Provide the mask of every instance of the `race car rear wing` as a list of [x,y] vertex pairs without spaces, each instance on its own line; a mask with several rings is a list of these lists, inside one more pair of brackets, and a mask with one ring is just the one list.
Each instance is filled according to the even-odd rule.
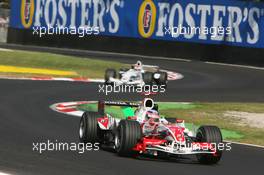
[[154,71],[158,71],[160,69],[159,66],[149,65],[142,65],[143,70],[152,71],[150,72]]
[[105,106],[117,106],[132,107],[139,107],[140,105],[139,103],[129,102],[113,101],[104,101],[100,100],[99,102],[98,100],[98,112],[103,115],[104,115],[104,112]]
[[153,109],[158,111],[158,104],[155,104],[153,100],[150,98],[145,98],[142,102],[142,103],[127,102],[117,101],[98,101],[98,112],[103,115],[104,115],[105,109],[105,105],[110,106],[117,106],[130,107],[134,108],[132,107],[137,107],[141,106],[145,108],[143,109],[149,110]]
[[142,65],[143,68],[150,68],[159,69],[159,66],[151,65]]

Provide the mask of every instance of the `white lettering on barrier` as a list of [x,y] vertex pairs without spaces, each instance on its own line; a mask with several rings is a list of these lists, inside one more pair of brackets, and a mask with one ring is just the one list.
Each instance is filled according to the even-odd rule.
[[[199,33],[198,38],[201,40],[207,40],[208,38],[207,33],[213,33],[215,34],[210,36],[210,39],[214,41],[224,41],[240,43],[242,42],[246,42],[249,44],[254,44],[258,42],[260,38],[260,27],[258,22],[260,18],[264,16],[264,10],[256,7],[247,8],[243,9],[237,6],[209,5],[203,5],[191,3],[187,4],[185,8],[179,3],[172,4],[165,2],[158,2],[158,22],[157,29],[155,35],[158,37],[164,37],[168,32],[168,28],[181,28],[182,24],[187,24],[182,30],[188,29],[192,29],[192,31],[176,32],[172,35],[173,38],[177,38],[181,35],[183,35],[185,39],[192,39],[195,35],[195,33]],[[248,30],[243,32],[246,32],[246,37],[242,38],[242,29],[241,27],[242,23],[248,24]],[[218,29],[218,32],[210,31],[200,32],[204,29],[209,29],[213,30]],[[226,24],[224,24],[224,18],[226,18]],[[209,20],[211,15],[212,17],[210,22]],[[199,24],[195,23],[198,21],[201,23]]]
[[[223,41],[241,43],[256,44],[260,38],[260,19],[264,14],[264,8],[250,6],[245,7],[222,5],[218,5],[187,3],[184,7],[180,2],[171,3],[161,1],[153,5],[157,10],[157,18],[154,19],[155,23],[153,35],[157,37],[163,37],[169,32],[165,29],[184,26],[188,29],[192,29],[192,31],[178,32],[174,32],[171,38],[177,38],[181,36],[186,39],[192,39],[195,37],[201,40]],[[117,33],[120,28],[120,17],[117,10],[124,7],[124,1],[120,0],[113,0],[109,1],[101,0],[36,0],[35,4],[34,27],[39,27],[44,25],[43,22],[48,26],[66,27],[68,23],[69,27],[98,27],[101,32]],[[109,20],[107,23],[103,21],[106,15],[109,15]],[[80,24],[77,24],[77,18],[80,18]],[[207,33],[214,33],[214,35],[207,35]],[[152,33],[145,36],[151,37]],[[218,32],[213,31],[217,28]],[[207,31],[207,29],[211,29],[212,31]]]
[[[62,27],[66,27],[67,23],[69,23],[69,27],[77,27],[76,21],[77,15],[77,9],[80,9],[81,14],[80,23],[80,27],[99,27],[100,32],[104,32],[106,29],[104,25],[103,19],[107,12],[109,13],[111,18],[111,22],[109,22],[107,28],[110,33],[116,33],[120,27],[119,17],[117,11],[117,7],[121,8],[122,4],[120,0],[113,0],[109,3],[105,3],[105,1],[101,0],[57,0],[59,1],[53,0],[36,0],[34,27],[39,27],[44,25],[40,22],[44,20],[46,25],[47,26],[56,27],[54,26]],[[68,15],[66,9],[70,9],[70,13]],[[93,14],[91,16],[90,10],[93,10]]]

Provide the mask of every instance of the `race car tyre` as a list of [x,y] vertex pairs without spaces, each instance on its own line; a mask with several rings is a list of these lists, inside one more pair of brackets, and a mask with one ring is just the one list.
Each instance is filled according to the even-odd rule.
[[158,85],[166,85],[167,84],[168,76],[167,72],[156,72],[160,75],[159,79],[156,80]]
[[142,136],[140,124],[136,121],[125,120],[121,120],[117,129],[116,135],[115,138],[115,148],[118,155],[123,156],[129,156],[133,154],[133,150],[132,149],[138,142],[141,138]]
[[158,157],[163,160],[170,160],[171,158],[170,154],[166,152],[163,152],[159,151],[158,153]]
[[165,118],[168,122],[173,124],[177,123],[177,118],[175,118],[165,117]]
[[147,72],[143,74],[143,80],[146,86],[147,85],[152,85],[154,80],[153,77],[153,73],[151,72]]
[[196,137],[196,141],[199,142],[205,142],[212,143],[216,144],[216,153],[214,154],[198,154],[196,155],[199,162],[203,164],[215,164],[220,161],[222,155],[222,151],[218,149],[218,144],[221,143],[222,143],[222,136],[221,132],[219,128],[215,126],[201,126],[198,130]]
[[116,70],[112,69],[107,69],[105,73],[105,83],[108,84],[112,84],[109,82],[110,78],[116,78]]
[[168,76],[166,72],[156,72],[160,75],[159,79],[156,80],[157,84],[160,85],[166,85],[167,84]]
[[82,116],[81,121],[80,119],[79,132],[79,138],[81,143],[95,143],[99,141],[98,135],[99,131],[99,129],[97,119],[98,118],[100,117],[100,114],[96,112],[90,112],[86,111]]

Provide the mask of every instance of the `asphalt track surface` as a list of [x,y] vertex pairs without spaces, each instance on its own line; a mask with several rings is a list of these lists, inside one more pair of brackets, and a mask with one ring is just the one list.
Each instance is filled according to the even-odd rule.
[[[99,84],[85,83],[57,82],[23,81],[21,80],[0,80],[0,95],[1,99],[0,112],[0,172],[7,172],[13,174],[61,174],[65,175],[72,174],[110,175],[161,174],[208,174],[212,175],[235,174],[245,175],[252,174],[263,174],[263,165],[264,149],[238,145],[232,145],[232,151],[224,153],[223,157],[219,164],[212,166],[201,165],[197,163],[195,159],[191,158],[180,160],[175,160],[170,162],[152,159],[122,158],[111,152],[102,150],[98,151],[89,151],[79,155],[77,152],[65,151],[44,152],[43,154],[32,151],[33,146],[32,143],[41,142],[47,142],[47,140],[62,142],[78,142],[78,132],[79,118],[68,116],[53,111],[48,107],[55,103],[67,101],[94,100],[105,97],[97,93]],[[227,101],[260,102],[264,102],[264,84],[263,79],[264,75],[264,71],[229,67],[203,64],[199,62],[186,62],[145,60],[145,64],[154,64],[161,65],[161,67],[181,73],[186,77],[182,80],[170,82],[167,93],[154,98],[160,101]],[[107,97],[107,99],[134,99],[140,100],[142,97],[134,95],[120,94]],[[136,61],[132,59],[125,62],[131,63]]]

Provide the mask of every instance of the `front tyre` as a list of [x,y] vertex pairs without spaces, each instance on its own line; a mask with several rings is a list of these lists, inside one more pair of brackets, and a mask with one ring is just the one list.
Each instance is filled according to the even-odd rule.
[[146,86],[147,85],[151,85],[149,86],[153,85],[154,78],[153,77],[153,73],[151,72],[147,72],[143,74],[143,80]]
[[115,138],[115,149],[119,156],[128,156],[132,154],[133,152],[133,148],[138,142],[141,138],[142,137],[140,125],[137,121],[123,120],[121,120],[117,129],[117,130]]
[[197,154],[197,158],[200,163],[205,164],[215,164],[220,161],[222,155],[222,151],[217,148],[219,143],[222,143],[222,136],[221,132],[219,128],[215,126],[201,126],[198,130],[196,138],[197,142],[203,142],[212,143],[216,144],[216,154]]
[[170,154],[166,152],[160,152],[162,151],[158,152],[158,157],[163,160],[170,160],[171,159]]
[[99,129],[97,120],[100,116],[100,114],[96,112],[85,112],[82,116],[82,117],[80,121],[79,130],[79,138],[81,143],[95,143],[99,141],[98,135],[99,133]]
[[176,124],[177,122],[177,118],[173,118],[165,117],[165,118],[168,122],[172,124]]
[[168,77],[167,73],[165,72],[159,72],[156,74],[159,74],[159,77],[156,81],[158,85],[167,85]]

